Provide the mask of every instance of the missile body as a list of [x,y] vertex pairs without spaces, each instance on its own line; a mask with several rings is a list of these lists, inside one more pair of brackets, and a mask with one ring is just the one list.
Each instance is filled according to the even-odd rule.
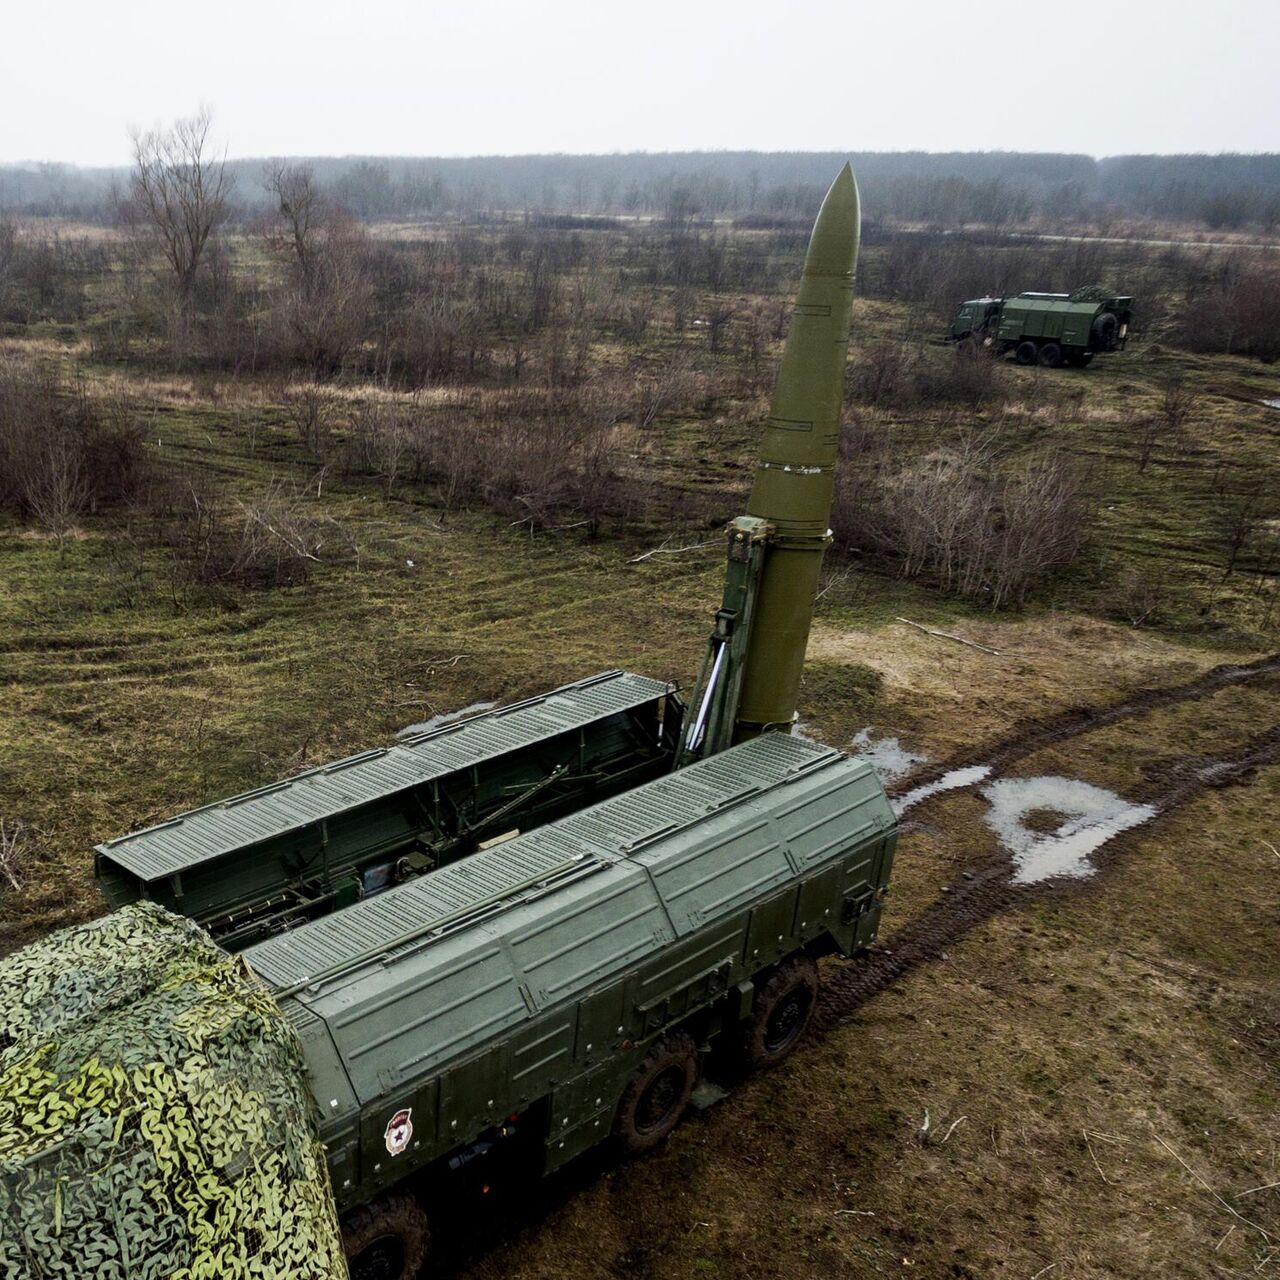
[[748,508],[749,515],[767,521],[770,529],[751,626],[733,732],[735,743],[770,729],[791,729],[823,553],[830,539],[829,522],[833,496],[854,275],[859,239],[859,196],[851,168],[847,163],[827,192],[811,234],[798,296],[783,353]]

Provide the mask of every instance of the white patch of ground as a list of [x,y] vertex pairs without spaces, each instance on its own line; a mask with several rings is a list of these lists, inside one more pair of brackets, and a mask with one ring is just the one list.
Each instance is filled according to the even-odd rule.
[[933,795],[969,787],[986,779],[991,774],[991,766],[979,764],[952,770],[932,782],[923,784],[890,802],[896,816],[900,816],[920,802]]
[[426,721],[409,725],[399,730],[396,736],[402,738],[417,735],[431,731],[467,718],[471,716],[494,708],[497,704],[493,702],[477,702],[455,711],[437,715]]
[[855,754],[871,763],[882,783],[888,783],[906,774],[914,765],[928,762],[928,756],[914,753],[902,747],[897,737],[887,736],[872,739],[872,729],[868,727],[859,731],[851,741],[851,748]]
[[[981,793],[991,806],[985,820],[1012,855],[1015,863],[1013,883],[1031,884],[1055,877],[1087,877],[1096,870],[1089,856],[1113,837],[1150,819],[1156,812],[1151,805],[1131,803],[1113,792],[1079,780],[1055,776],[993,780]],[[1055,831],[1047,832],[1033,830],[1024,823],[1026,816],[1036,810],[1058,813],[1064,818]]]

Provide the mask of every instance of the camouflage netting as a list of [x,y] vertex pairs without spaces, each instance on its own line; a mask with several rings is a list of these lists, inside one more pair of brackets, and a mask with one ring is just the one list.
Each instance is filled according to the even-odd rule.
[[0,962],[0,1276],[10,1279],[184,1280],[259,1277],[282,1280],[337,1280],[346,1274],[322,1148],[317,1139],[299,1043],[275,1004],[242,963],[221,952],[191,923],[142,904],[48,938]]

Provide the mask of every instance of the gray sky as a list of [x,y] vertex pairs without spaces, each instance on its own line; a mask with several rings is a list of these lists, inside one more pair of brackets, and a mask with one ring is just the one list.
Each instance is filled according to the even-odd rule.
[[710,149],[1079,151],[1084,153],[1280,150],[1280,0],[1061,0],[966,4],[963,0],[730,0],[418,0],[226,0],[198,8],[164,0],[59,0],[8,4],[0,31],[0,160],[53,159],[100,165],[127,161],[129,126],[149,127],[209,104],[232,156],[359,153],[432,155]]

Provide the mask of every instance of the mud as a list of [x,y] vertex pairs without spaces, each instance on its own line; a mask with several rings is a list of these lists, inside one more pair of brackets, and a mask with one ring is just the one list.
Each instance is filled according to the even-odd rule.
[[[1280,674],[1280,652],[1246,664],[1223,664],[1182,685],[1137,690],[1111,705],[1070,708],[1043,719],[1024,722],[1013,733],[976,753],[989,772],[981,777],[974,777],[973,782],[1002,773],[1011,764],[1046,747],[1156,709],[1206,697],[1226,687]],[[909,797],[961,770],[976,769],[972,756],[945,760],[911,772],[899,778],[886,788],[891,798],[904,801],[900,812],[905,812]],[[927,792],[928,796],[966,783],[957,783]],[[911,801],[911,805],[928,797],[922,793]]]
[[[913,970],[936,959],[968,933],[998,913],[1046,891],[1043,884],[1018,884],[1013,880],[1014,866],[1008,854],[1000,849],[964,873],[960,883],[947,889],[917,916],[904,924],[878,948],[826,975],[816,1017],[820,1027],[848,1020],[867,1002]],[[1188,803],[1206,789],[1248,782],[1259,767],[1280,762],[1280,728],[1279,724],[1233,754],[1215,758],[1186,758],[1173,761],[1155,774],[1142,801],[1150,814],[1092,851],[1095,861],[1105,862],[1117,856],[1150,823]],[[1200,685],[1225,669],[1217,668],[1192,685]],[[1173,690],[1153,691],[1170,701]],[[1213,688],[1233,681],[1221,679]],[[1280,658],[1266,660],[1274,665]]]

